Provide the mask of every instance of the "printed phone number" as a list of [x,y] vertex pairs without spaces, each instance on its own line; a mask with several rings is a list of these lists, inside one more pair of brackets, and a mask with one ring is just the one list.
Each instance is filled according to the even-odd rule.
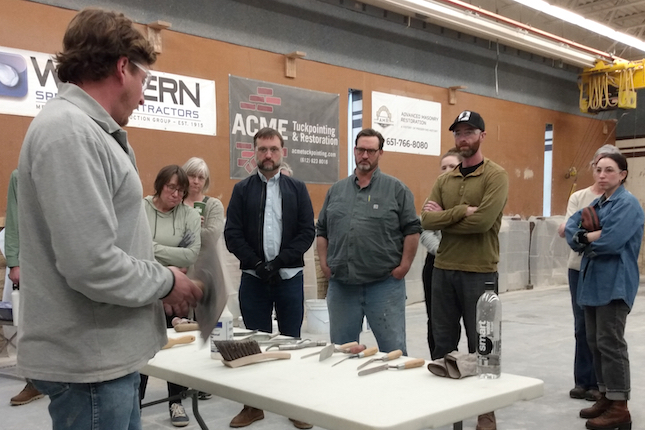
[[313,158],[305,157],[300,157],[300,163],[309,164],[327,165],[329,160],[325,159]]
[[416,141],[407,139],[387,138],[385,142],[387,146],[394,146],[407,148],[424,149],[428,149],[429,145],[427,142],[420,141]]

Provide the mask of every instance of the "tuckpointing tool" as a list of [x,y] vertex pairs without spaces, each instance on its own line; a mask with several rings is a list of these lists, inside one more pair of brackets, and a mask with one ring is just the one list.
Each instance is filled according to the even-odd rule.
[[384,362],[396,359],[402,356],[402,351],[400,350],[395,350],[390,352],[384,356],[376,358],[373,358],[357,367],[357,371],[376,361],[382,361]]
[[423,366],[425,363],[425,359],[413,359],[397,365],[384,364],[371,368],[363,370],[358,373],[358,376],[364,376],[373,373],[386,370],[392,369],[401,370],[414,368]]
[[352,358],[360,358],[372,356],[378,352],[378,348],[376,347],[373,347],[369,348],[364,350],[364,351],[354,354],[348,355],[348,356],[333,364],[332,367],[337,365],[346,360]]
[[335,352],[340,352],[347,353],[353,349],[357,349],[356,352],[360,352],[366,348],[362,345],[360,345],[356,342],[351,342],[338,346],[331,344],[326,346],[318,352],[313,353],[302,356],[301,358],[305,358],[320,354],[319,361],[323,361],[330,357]]

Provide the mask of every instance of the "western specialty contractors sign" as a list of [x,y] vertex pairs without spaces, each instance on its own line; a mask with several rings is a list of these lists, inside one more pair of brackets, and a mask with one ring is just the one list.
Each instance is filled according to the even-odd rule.
[[[149,129],[208,135],[216,135],[215,81],[206,80],[153,71],[153,77],[144,92],[145,104],[134,111],[127,126]],[[50,54],[0,47],[0,113],[6,114],[35,117],[48,100],[56,96],[58,91],[58,78],[55,71],[53,59]]]
[[253,143],[253,137],[261,128],[268,127],[276,129],[284,139],[283,160],[291,166],[294,172],[294,177],[309,183],[333,183],[338,180],[339,162],[339,138],[338,134],[339,120],[339,95],[308,90],[238,77],[229,76],[230,149],[231,159],[230,165],[231,179],[245,179],[256,167]]
[[381,133],[385,139],[384,149],[388,151],[437,156],[441,154],[440,128],[441,124],[441,107],[440,103],[377,92],[372,92],[372,118],[373,128]]

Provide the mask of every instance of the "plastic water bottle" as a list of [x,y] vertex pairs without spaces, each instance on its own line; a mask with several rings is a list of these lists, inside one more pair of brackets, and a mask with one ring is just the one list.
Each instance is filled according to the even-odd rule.
[[234,335],[233,328],[233,317],[227,306],[226,306],[223,311],[215,328],[212,332],[210,336],[211,358],[216,359],[222,359],[221,355],[214,342],[216,341],[232,340]]
[[13,290],[11,295],[12,307],[12,312],[13,326],[19,326],[19,300],[20,296],[19,292],[19,288],[17,284],[13,284]]
[[477,355],[477,366],[478,374],[480,379],[495,379],[500,377],[501,369],[501,320],[502,306],[498,296],[494,290],[494,284],[491,282],[486,282],[485,291],[478,300],[477,304],[476,313],[478,338]]

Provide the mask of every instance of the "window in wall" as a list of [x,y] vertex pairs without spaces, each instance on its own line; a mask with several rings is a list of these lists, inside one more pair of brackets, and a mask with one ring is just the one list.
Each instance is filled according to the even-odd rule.
[[547,122],[545,129],[545,143],[544,164],[543,207],[543,216],[547,217],[551,216],[551,201],[552,179],[552,170],[553,128],[553,124],[548,124]]
[[362,128],[363,110],[362,90],[353,89],[349,89],[348,96],[348,122],[349,126],[348,135],[349,136],[347,148],[348,148],[348,155],[347,176],[353,174],[355,166],[354,152],[353,148],[356,137]]

